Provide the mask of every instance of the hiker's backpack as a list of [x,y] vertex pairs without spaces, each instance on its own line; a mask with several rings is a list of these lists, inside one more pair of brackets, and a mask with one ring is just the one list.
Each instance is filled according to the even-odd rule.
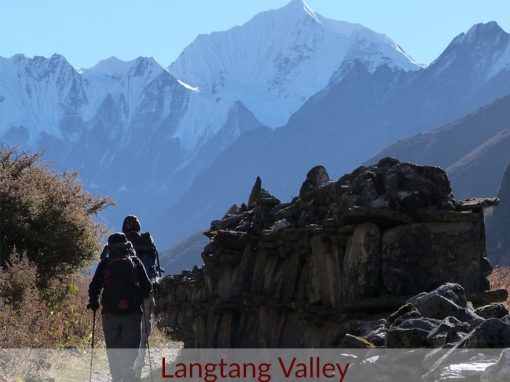
[[132,243],[138,258],[141,260],[148,276],[153,283],[157,275],[157,266],[156,262],[157,256],[157,251],[153,240],[149,232],[144,233],[140,234],[139,232],[133,231],[126,234],[129,241]]
[[139,310],[143,300],[140,288],[139,281],[138,272],[136,264],[131,256],[115,256],[107,259],[103,273],[104,277],[104,287],[102,297],[102,302],[107,311],[116,313],[131,312]]

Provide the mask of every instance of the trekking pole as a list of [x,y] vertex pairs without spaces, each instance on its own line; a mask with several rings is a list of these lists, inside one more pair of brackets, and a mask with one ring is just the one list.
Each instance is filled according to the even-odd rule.
[[94,349],[95,331],[96,314],[96,310],[93,310],[93,323],[92,330],[91,349],[91,354],[89,372],[89,382],[91,382],[92,372],[92,366]]
[[150,372],[151,382],[153,382],[153,374],[151,358],[149,342],[149,337],[148,333],[146,315],[145,308],[143,305],[142,310],[144,322],[145,331],[146,339],[146,344],[149,360],[149,364]]

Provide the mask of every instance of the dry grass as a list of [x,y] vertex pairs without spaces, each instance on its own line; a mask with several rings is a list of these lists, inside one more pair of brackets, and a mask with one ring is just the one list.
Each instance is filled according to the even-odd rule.
[[[23,255],[13,255],[9,262],[10,266],[0,267],[0,348],[42,348],[51,349],[84,348],[90,347],[92,336],[93,313],[85,308],[88,302],[88,286],[90,282],[90,277],[78,274],[68,277],[63,280],[53,280],[46,289],[41,289],[37,284],[37,273],[36,266]],[[165,346],[170,340],[154,323],[150,339],[150,346],[155,347]],[[96,315],[95,338],[95,347],[104,348],[104,339],[101,321],[101,315],[99,310]]]
[[[92,331],[92,313],[86,310],[86,305],[88,301],[88,279],[82,275],[76,274],[60,280],[56,279],[52,280],[47,288],[41,290],[37,284],[38,280],[36,266],[23,255],[12,255],[8,266],[0,268],[0,348],[59,348],[87,347],[90,342]],[[98,340],[101,341],[101,331],[97,330]]]
[[[510,266],[497,266],[489,277],[489,280],[492,288],[501,288],[506,289],[510,292]],[[508,308],[510,308],[510,296],[505,303]]]
[[[87,380],[91,353],[90,348],[92,333],[92,312],[87,310],[89,277],[74,275],[65,281],[55,281],[45,290],[38,289],[36,267],[24,256],[12,256],[9,267],[0,268],[0,382],[31,380],[52,380],[56,381]],[[105,353],[103,333],[99,311],[96,315],[95,346],[93,369],[93,379],[97,381],[109,381],[109,371]],[[160,364],[161,355],[167,353],[175,355],[183,345],[172,341],[154,324],[150,339],[150,344],[154,365]],[[143,375],[148,376],[149,370],[148,363]]]

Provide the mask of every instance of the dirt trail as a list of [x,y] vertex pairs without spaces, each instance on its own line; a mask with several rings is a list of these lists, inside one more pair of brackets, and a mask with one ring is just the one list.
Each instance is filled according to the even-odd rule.
[[[65,349],[61,350],[55,349],[0,349],[0,382],[52,382],[89,381],[89,375],[91,354],[90,349]],[[169,362],[176,358],[183,346],[181,342],[170,341],[160,344],[150,350],[152,363],[154,381],[161,380],[161,369],[163,356]],[[111,380],[105,348],[94,349],[92,372],[92,381],[99,382],[106,382]],[[145,364],[142,374],[142,381],[151,381],[150,375],[149,358],[146,353]]]

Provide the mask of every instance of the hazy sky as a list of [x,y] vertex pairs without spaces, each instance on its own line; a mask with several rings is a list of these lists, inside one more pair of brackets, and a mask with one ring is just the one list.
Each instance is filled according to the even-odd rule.
[[[198,34],[224,30],[247,21],[258,12],[283,6],[289,0],[54,0],[0,0],[0,56],[9,57],[19,52],[29,56],[39,55],[48,56],[54,53],[61,53],[75,66],[90,67],[100,60],[113,55],[125,60],[141,56],[152,56],[166,66],[175,59],[186,45],[192,42]],[[317,12],[328,18],[360,23],[393,39],[418,61],[428,64],[439,55],[454,36],[469,29],[473,24],[494,20],[510,33],[510,0],[306,0],[307,4]]]

